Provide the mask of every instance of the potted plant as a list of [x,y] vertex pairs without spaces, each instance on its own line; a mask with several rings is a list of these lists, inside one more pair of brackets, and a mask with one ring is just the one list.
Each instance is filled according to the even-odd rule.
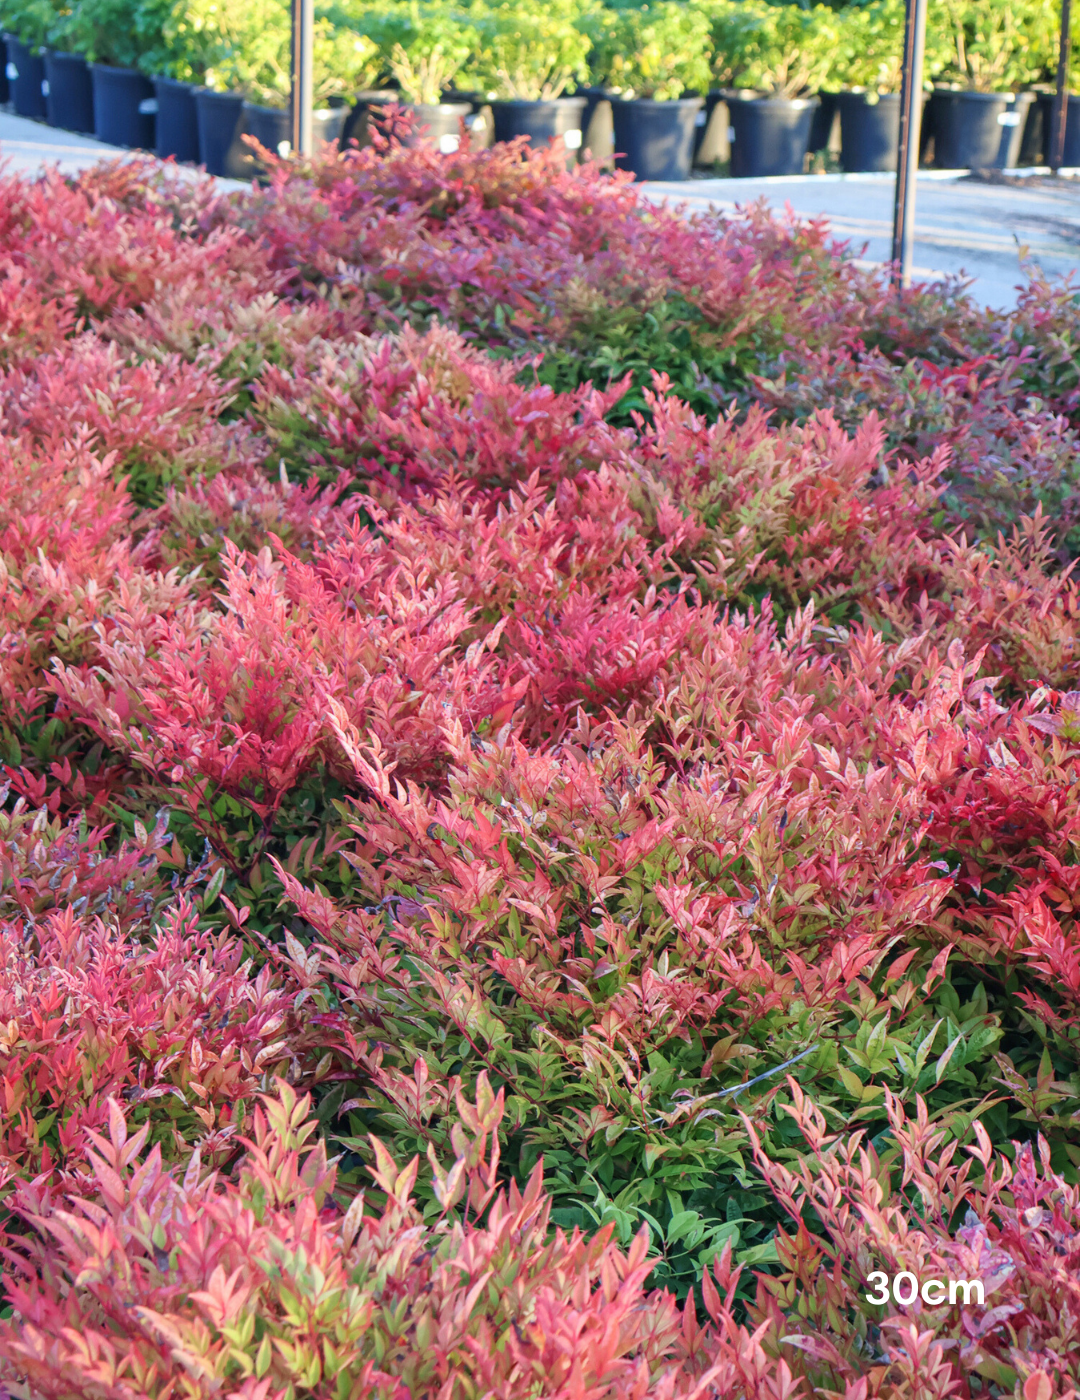
[[[370,37],[335,25],[322,14],[315,20],[313,54],[313,135],[315,142],[340,141],[354,94],[373,85],[381,67],[377,46]],[[276,47],[272,47],[266,32],[260,67],[234,73],[244,94],[244,130],[268,150],[284,155],[290,151],[292,132],[290,54],[290,35],[283,27],[275,30]]]
[[10,97],[17,115],[37,119],[46,118],[45,71],[42,50],[47,41],[49,32],[57,19],[57,9],[51,0],[6,0],[3,11],[6,58],[5,70],[9,85]]
[[372,0],[332,0],[323,13],[334,25],[357,36],[362,36],[374,43],[376,54],[369,77],[352,95],[352,105],[346,117],[341,138],[342,146],[364,146],[370,144],[373,127],[369,119],[375,112],[401,102],[401,93],[392,84],[387,35],[383,26],[389,12],[399,14],[405,7],[400,0],[389,0],[373,9]]
[[278,4],[268,8],[265,0],[254,0],[241,6],[226,0],[177,0],[173,18],[164,28],[172,52],[192,56],[192,96],[196,119],[198,161],[211,175],[243,178],[250,173],[248,153],[242,142],[244,96],[242,91],[230,90],[232,54],[242,53],[252,31],[257,33],[261,23],[277,19]]
[[[841,161],[846,171],[894,171],[896,166],[900,118],[900,94],[905,15],[904,0],[875,0],[870,4],[843,12],[836,66],[841,89],[837,94],[841,128]],[[948,57],[949,37],[937,26],[927,31],[925,42],[924,72],[937,72]],[[921,112],[923,93],[918,94]]]
[[430,143],[446,154],[456,150],[459,146],[462,120],[471,117],[474,103],[463,98],[446,99],[447,90],[452,88],[467,59],[475,52],[480,39],[470,17],[455,7],[409,0],[396,4],[386,4],[351,17],[351,22],[374,41],[384,70],[392,76],[393,93],[413,118],[413,127],[400,138],[407,144]]
[[194,90],[205,82],[206,70],[212,59],[218,34],[213,22],[214,11],[196,0],[139,0],[143,27],[149,38],[139,57],[139,67],[152,81],[157,106],[155,126],[155,150],[158,157],[193,163],[199,160],[198,126]]
[[809,10],[744,0],[713,23],[718,45],[714,62],[717,76],[735,89],[728,97],[731,126],[731,175],[747,177],[803,174],[819,89],[828,77],[839,43],[840,20],[835,12],[820,4]]
[[43,91],[45,96],[46,120],[51,126],[82,133],[94,133],[93,89],[90,68],[84,55],[73,51],[68,31],[73,13],[68,7],[57,13],[47,35],[47,43],[42,53],[45,76]]
[[[245,8],[228,6],[228,21],[221,26],[216,51],[205,73],[212,98],[239,97],[242,126],[234,127],[232,144],[225,158],[228,175],[250,175],[257,164],[254,154],[237,137],[248,134],[273,153],[286,154],[291,146],[291,29],[289,0],[250,0]],[[324,11],[316,11],[313,56],[314,80],[313,136],[316,142],[340,140],[353,94],[378,76],[377,45],[368,37],[335,24]],[[196,93],[197,106],[210,107],[205,93]]]
[[549,0],[532,10],[510,3],[470,11],[478,36],[475,56],[467,69],[469,84],[482,92],[491,103],[495,141],[507,141],[523,136],[536,145],[561,136],[568,152],[574,153],[582,146],[582,120],[587,97],[565,95],[586,78],[590,40],[577,25],[581,7],[572,0]]
[[[46,110],[48,123],[68,130],[91,133],[96,131],[93,81],[90,60],[101,46],[100,28],[121,26],[125,60],[136,56],[144,40],[143,19],[134,0],[105,7],[84,6],[75,1],[60,8],[49,31],[44,51]],[[118,141],[114,132],[107,138],[114,144],[141,144],[138,138],[144,132],[136,132],[133,140]],[[146,89],[140,84],[139,102],[146,99]]]
[[133,148],[154,149],[154,96],[151,82],[137,67],[142,51],[154,42],[156,36],[143,30],[150,17],[138,0],[75,0],[69,12],[55,26],[51,36],[58,49],[82,55],[89,64],[91,71],[95,136],[109,144]]
[[[1065,168],[1080,169],[1080,96],[1072,92],[1068,98],[1065,138],[1062,163]],[[1032,108],[1038,103],[1041,108],[1041,130],[1037,134],[1039,139],[1032,164],[1048,164],[1052,156],[1052,128],[1055,94],[1052,88],[1047,93],[1036,93]],[[1070,74],[1080,73],[1080,34],[1074,24],[1073,32]],[[1044,59],[1044,77],[1053,77],[1054,58]],[[1031,108],[1027,125],[1031,125]],[[1025,144],[1029,141],[1025,131]],[[1032,140],[1031,145],[1036,147],[1036,141]],[[1051,24],[1050,35],[1054,32]],[[1021,155],[1021,163],[1026,163]],[[1075,76],[1070,80],[1075,83]]]
[[992,0],[938,0],[932,5],[927,29],[950,35],[949,58],[934,65],[936,77],[945,81],[933,93],[934,161],[941,169],[1004,168],[1016,165],[1022,139],[1024,120],[1034,95],[1019,88],[1037,79],[1042,63],[1015,7]]
[[681,180],[687,178],[692,160],[697,118],[704,105],[703,93],[709,88],[710,19],[703,10],[686,8],[675,0],[660,0],[656,3],[610,13],[595,48],[593,60],[598,77],[611,92],[616,167],[632,170],[638,180]]
[[845,10],[840,28],[841,47],[837,52],[834,71],[838,76],[836,100],[840,115],[841,161],[845,172],[895,171],[896,165],[900,115],[899,94],[902,69],[905,10],[903,0],[874,0],[871,4]]

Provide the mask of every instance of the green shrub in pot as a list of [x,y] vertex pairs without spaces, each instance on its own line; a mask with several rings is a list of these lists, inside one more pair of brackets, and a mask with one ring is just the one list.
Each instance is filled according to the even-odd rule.
[[59,14],[48,35],[50,48],[82,55],[89,62],[130,69],[139,68],[141,55],[161,45],[162,10],[136,0],[75,0],[71,6]]
[[476,29],[478,48],[465,71],[469,85],[485,93],[493,101],[551,102],[586,78],[590,39],[577,25],[581,7],[572,0],[546,0],[534,10],[510,3],[490,7],[475,5],[468,10]]
[[685,92],[705,92],[710,84],[711,17],[702,9],[688,7],[674,0],[660,0],[656,3],[610,11],[595,44],[592,59],[594,75],[599,83],[626,99],[678,100]]
[[1052,7],[1043,0],[1022,5],[993,0],[932,0],[926,31],[948,38],[927,64],[930,76],[974,92],[987,93],[1011,92],[1028,86],[1047,76],[1056,62],[1056,18]]
[[[741,178],[802,174],[810,147],[815,117],[821,106],[817,95],[828,83],[839,47],[843,16],[821,4],[807,9],[748,0],[738,4],[725,4],[720,0],[711,7],[715,51],[712,70],[718,83],[737,90],[727,98],[731,124],[731,175]],[[825,145],[820,130],[816,145]]]
[[437,106],[441,101],[443,92],[452,86],[466,62],[477,50],[479,38],[470,16],[458,7],[405,0],[405,3],[387,3],[374,7],[336,6],[329,14],[344,30],[362,34],[374,43],[378,53],[382,73],[390,76],[405,102],[412,105]]
[[449,94],[465,62],[476,52],[479,42],[473,19],[463,4],[447,0],[337,0],[330,14],[342,27],[370,38],[377,50],[381,92],[368,92],[347,127],[345,139],[366,143],[380,123],[379,110],[387,100],[399,101],[413,116],[411,128],[394,127],[395,137],[406,145],[424,144],[449,154],[459,148],[463,120],[471,118],[472,102]]
[[610,12],[600,29],[593,56],[596,78],[612,95],[612,124],[616,167],[632,171],[638,180],[683,180],[689,175],[699,118],[710,79],[710,21],[706,12],[668,0]]
[[226,0],[141,0],[139,9],[144,12],[143,27],[153,36],[140,53],[138,67],[149,75],[166,77],[182,82],[202,84],[206,81],[206,72],[221,51]]
[[[834,64],[825,82],[825,90],[835,94],[834,101],[840,117],[840,159],[845,172],[873,171],[895,171],[900,124],[899,90],[901,85],[905,19],[905,0],[874,0],[869,4],[843,10]],[[940,62],[941,51],[948,46],[948,36],[935,29],[926,34],[926,71]]]
[[33,50],[41,49],[48,41],[50,32],[56,24],[60,13],[59,7],[50,0],[7,0],[0,9],[0,26],[3,32],[11,34]]
[[842,45],[841,36],[846,17],[822,4],[804,10],[794,5],[767,4],[756,0],[744,0],[740,3],[713,7],[711,11],[714,44],[714,76],[725,86],[755,91],[771,97],[792,99],[818,92],[827,83]]
[[1029,0],[1023,5],[1005,5],[993,0],[932,0],[928,24],[950,35],[950,51],[945,62],[934,65],[940,86],[933,96],[934,161],[943,168],[1005,168],[1015,165],[1020,152],[1025,121],[1033,99],[1030,86],[1044,76],[1053,59],[1053,32],[1056,21],[1047,0]]
[[[289,104],[291,92],[291,26],[289,0],[192,0],[193,5],[204,5],[207,18],[205,33],[212,37],[202,50],[206,57],[205,83],[218,91],[240,91],[252,104],[279,109]],[[373,82],[380,68],[377,47],[368,37],[334,24],[324,9],[316,12],[313,53],[315,106],[322,107],[332,98],[348,98]]]

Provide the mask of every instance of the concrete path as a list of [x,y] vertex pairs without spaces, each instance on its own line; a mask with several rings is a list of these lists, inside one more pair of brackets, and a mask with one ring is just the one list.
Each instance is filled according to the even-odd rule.
[[[1014,306],[1020,274],[1021,248],[1048,273],[1063,275],[1080,269],[1080,179],[1075,172],[1055,181],[1045,172],[1013,172],[994,184],[968,177],[965,172],[923,172],[919,174],[916,196],[914,263],[917,278],[930,280],[945,273],[963,273],[975,279],[970,291],[982,304],[999,308]],[[684,183],[642,185],[648,197],[685,205],[691,210],[714,208],[730,210],[763,198],[778,212],[789,206],[797,215],[827,217],[835,237],[845,240],[870,263],[879,264],[890,259],[895,178],[891,175],[821,175],[767,179],[693,179]]]
[[[919,175],[916,204],[915,264],[917,277],[931,279],[946,273],[964,273],[974,278],[972,292],[983,304],[1002,308],[1014,304],[1020,273],[1020,246],[1049,273],[1064,274],[1080,268],[1080,177],[1054,181],[1037,172],[991,184],[965,177],[962,172],[923,172]],[[713,207],[730,210],[762,198],[780,212],[787,206],[801,216],[826,216],[835,236],[849,242],[855,252],[873,264],[886,261],[890,255],[894,180],[888,175],[813,176],[754,180],[697,179],[673,184],[646,183],[641,188],[648,198],[683,204],[691,210]],[[0,111],[0,158],[11,171],[30,175],[53,163],[64,173],[75,173],[122,152],[86,136],[65,132]],[[239,182],[227,181],[228,187],[243,188]]]
[[[126,156],[133,153],[100,142],[92,137],[57,129],[40,122],[16,116],[0,108],[0,161],[8,171],[22,175],[34,175],[47,166],[56,166],[64,174],[75,174],[107,159]],[[246,182],[220,179],[219,184],[230,189],[248,189]],[[191,168],[180,166],[180,172],[195,174]]]
[[46,165],[56,164],[64,174],[74,174],[118,153],[116,149],[99,142],[92,137],[64,131],[0,111],[0,159],[11,173],[34,175]]

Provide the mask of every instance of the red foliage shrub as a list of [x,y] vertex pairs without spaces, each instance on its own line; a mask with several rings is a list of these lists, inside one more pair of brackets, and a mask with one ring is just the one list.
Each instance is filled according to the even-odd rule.
[[[4,859],[3,905],[23,911],[23,922],[7,915],[0,923],[4,960],[0,988],[0,1015],[5,1026],[0,1081],[3,1121],[0,1156],[4,1181],[60,1171],[63,1189],[78,1189],[88,1160],[86,1130],[106,1124],[109,1097],[122,1098],[141,1122],[152,1104],[159,1110],[147,1129],[186,1156],[197,1139],[213,1157],[229,1156],[232,1138],[263,1073],[289,1059],[289,1035],[297,1030],[290,996],[264,970],[256,976],[235,940],[214,936],[199,927],[196,909],[181,900],[164,912],[153,940],[145,940],[148,915],[155,903],[153,854],[163,841],[160,829],[141,847],[111,858],[100,853],[101,833],[91,832],[80,844],[77,832],[37,821],[33,831],[17,812],[5,837],[10,849],[23,842],[23,865]],[[51,893],[60,881],[63,897]]]
[[[1076,1395],[1074,1245],[1080,1160],[1077,588],[1071,567],[1075,438],[1072,294],[1033,283],[1015,316],[983,315],[953,286],[896,296],[831,246],[824,226],[771,221],[761,209],[696,221],[647,204],[627,181],[518,147],[451,155],[392,147],[273,165],[270,186],[231,196],[137,162],[0,190],[0,949],[0,1160],[8,1315],[0,1323],[0,1382],[25,1398],[192,1396],[692,1400],[932,1400]],[[870,1303],[866,1275],[875,1269],[983,1282],[985,1302]]]
[[202,366],[188,364],[175,355],[158,362],[127,363],[115,346],[104,345],[97,337],[83,334],[52,355],[35,360],[32,371],[20,367],[0,377],[0,407],[6,422],[24,443],[45,454],[56,451],[58,444],[84,428],[84,441],[94,452],[111,455],[114,472],[127,476],[129,489],[157,490],[177,477],[209,476],[250,452],[251,433],[244,424],[224,424],[219,421],[232,399],[231,387]]
[[441,1178],[445,1213],[464,1195],[475,1214],[491,1203],[485,1223],[424,1222],[410,1196],[418,1163],[401,1168],[376,1140],[376,1182],[386,1201],[380,1212],[367,1214],[360,1195],[343,1215],[332,1204],[334,1176],[308,1108],[286,1085],[257,1111],[236,1186],[203,1175],[196,1156],[182,1182],[163,1170],[157,1148],[144,1156],[147,1128],[129,1138],[122,1109],[110,1100],[109,1137],[94,1133],[88,1150],[96,1191],[67,1210],[58,1194],[22,1187],[19,1211],[51,1245],[8,1254],[18,1272],[10,1290],[24,1324],[0,1341],[0,1353],[44,1395],[88,1393],[87,1386],[114,1394],[169,1395],[177,1363],[185,1369],[189,1393],[256,1397],[302,1389],[312,1395],[509,1394],[542,1386],[544,1394],[632,1396],[655,1387],[661,1396],[704,1394],[704,1382],[679,1384],[679,1317],[670,1299],[645,1295],[645,1237],[625,1256],[602,1236],[546,1239],[549,1207],[536,1171],[524,1192],[496,1193],[497,1145],[486,1147],[502,1115],[502,1103],[482,1080],[475,1107],[463,1102],[458,1158]]

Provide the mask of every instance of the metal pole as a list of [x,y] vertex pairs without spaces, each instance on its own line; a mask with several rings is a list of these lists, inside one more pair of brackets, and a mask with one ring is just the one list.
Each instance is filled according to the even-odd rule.
[[1071,0],[1062,0],[1060,39],[1056,89],[1052,120],[1051,139],[1049,145],[1049,161],[1052,171],[1056,174],[1064,164],[1064,154],[1069,102],[1068,90],[1069,86],[1070,35],[1071,19]]
[[914,228],[916,184],[919,158],[927,0],[905,0],[905,26],[895,198],[892,255],[894,284],[899,288],[910,287]]
[[291,75],[291,145],[294,153],[309,155],[313,153],[313,54],[314,0],[291,0],[292,14]]

